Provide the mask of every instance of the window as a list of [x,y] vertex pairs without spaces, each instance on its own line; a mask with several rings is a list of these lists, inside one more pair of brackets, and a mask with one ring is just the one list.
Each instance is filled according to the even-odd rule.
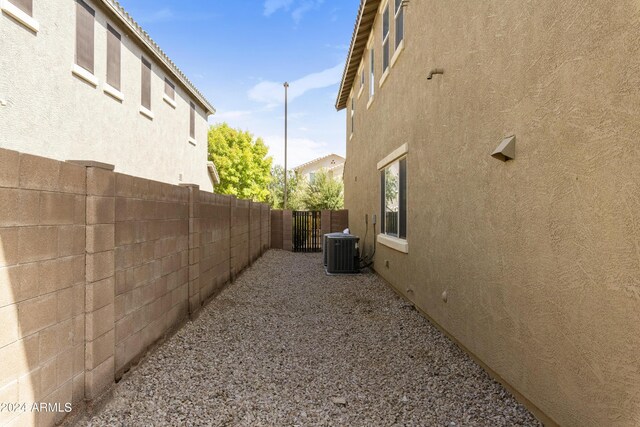
[[316,174],[314,172],[310,172],[312,173],[309,173],[309,182],[310,184],[314,184],[316,179]]
[[401,239],[406,239],[406,156],[391,163],[381,170],[381,233]]
[[163,100],[173,108],[175,109],[177,106],[177,104],[175,100],[175,85],[167,78],[165,78],[165,82]]
[[145,108],[150,111],[151,109],[151,63],[143,57],[141,59],[142,66],[141,69],[141,105]]
[[94,23],[95,11],[88,6],[83,0],[76,0],[76,64],[80,67],[92,74],[94,73]]
[[107,84],[119,91],[121,90],[121,36],[111,25],[107,25]]
[[192,101],[190,104],[190,138],[195,141],[195,131],[196,107],[195,105]]
[[382,27],[382,35],[383,39],[382,44],[383,52],[382,65],[383,73],[389,68],[390,52],[390,44],[389,40],[390,28],[390,18],[389,5],[387,4],[385,8],[383,14]]
[[395,47],[398,48],[400,44],[403,40],[404,34],[404,19],[403,0],[395,0]]
[[369,97],[372,99],[375,93],[375,52],[373,48],[371,48],[370,51],[370,90]]
[[362,91],[364,87],[365,83],[365,76],[364,65],[363,67],[360,74],[360,91]]
[[9,0],[9,2],[26,14],[31,17],[33,16],[33,0]]
[[353,136],[354,130],[354,125],[355,107],[355,99],[352,95],[351,102],[351,110],[350,114],[351,122],[351,133]]
[[165,80],[165,94],[169,99],[174,100],[175,100],[175,88],[174,84],[170,82],[166,77]]

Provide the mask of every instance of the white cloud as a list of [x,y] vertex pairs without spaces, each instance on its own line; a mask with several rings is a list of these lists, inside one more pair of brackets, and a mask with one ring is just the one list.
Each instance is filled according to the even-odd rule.
[[[287,144],[287,167],[290,169],[317,158],[330,154],[330,149],[328,144],[307,138],[289,137]],[[269,153],[274,159],[274,164],[284,165],[284,137],[281,135],[273,135],[263,138],[265,142],[269,147]]]
[[236,110],[234,111],[217,111],[213,118],[214,122],[219,122],[231,120],[236,120],[242,118],[250,116],[253,112],[250,110]]
[[264,15],[269,16],[280,9],[288,10],[294,0],[266,0],[264,4]]
[[296,0],[295,4],[293,0],[265,0],[264,5],[264,15],[268,17],[269,16],[281,9],[288,11],[293,7],[291,14],[292,19],[296,25],[299,24],[305,14],[309,11],[320,6],[325,0]]
[[[288,94],[289,100],[292,101],[296,98],[303,95],[310,90],[328,87],[339,83],[341,79],[344,65],[340,64],[332,68],[315,73],[310,74],[290,83]],[[263,103],[273,107],[284,103],[284,90],[283,83],[279,83],[271,81],[262,81],[249,90],[248,94],[249,98],[255,101]]]

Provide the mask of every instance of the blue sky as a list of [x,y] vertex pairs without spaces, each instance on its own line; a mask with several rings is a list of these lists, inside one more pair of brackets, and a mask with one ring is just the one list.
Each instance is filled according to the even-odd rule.
[[359,4],[359,0],[128,0],[119,1],[192,81],[218,110],[209,123],[225,122],[264,138],[276,163],[283,164],[284,154],[284,81],[290,81],[288,165],[292,167],[330,153],[345,155],[345,112],[336,112],[334,106]]

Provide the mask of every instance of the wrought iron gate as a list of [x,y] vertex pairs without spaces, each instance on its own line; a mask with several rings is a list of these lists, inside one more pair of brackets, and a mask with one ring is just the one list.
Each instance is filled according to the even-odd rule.
[[294,252],[320,252],[322,249],[321,216],[321,211],[293,211],[292,216],[293,236],[292,240]]

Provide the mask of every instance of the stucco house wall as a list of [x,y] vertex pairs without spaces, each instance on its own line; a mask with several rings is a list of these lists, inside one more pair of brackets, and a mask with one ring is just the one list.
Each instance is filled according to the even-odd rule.
[[[72,74],[75,58],[76,0],[33,1],[33,16],[40,28],[36,33],[3,11],[0,19],[0,147],[62,160],[78,159],[99,161],[116,165],[116,171],[174,184],[185,183],[199,184],[203,190],[212,191],[213,187],[207,168],[207,136],[209,107],[201,102],[135,37],[100,0],[86,2],[95,12],[94,46],[96,87]],[[125,99],[121,102],[104,92],[106,70],[107,22],[122,35],[121,64],[121,89]],[[152,62],[151,100],[152,120],[141,114],[141,55]],[[165,76],[176,86],[175,109],[163,100]],[[190,102],[196,103],[196,145],[189,142]]]
[[[368,53],[355,66],[360,71],[341,87],[348,97],[338,100],[337,109],[346,108],[348,162],[345,168],[345,202],[350,214],[350,228],[356,235],[365,236],[365,214],[380,216],[380,174],[377,163],[407,143],[407,254],[377,242],[374,269],[508,386],[543,420],[567,426],[631,426],[640,423],[640,227],[637,220],[640,209],[640,54],[640,8],[636,1],[540,0],[536,2],[487,1],[405,2],[405,46],[381,84],[381,1],[363,0],[361,10],[379,7],[371,41],[376,49],[376,94],[369,102]],[[516,159],[505,163],[489,156],[502,139],[516,134]],[[350,105],[355,96],[355,133],[350,137]],[[364,92],[358,96],[361,70],[365,72]],[[428,80],[428,73],[438,67],[445,72]],[[371,250],[372,241],[368,238],[364,249]]]

